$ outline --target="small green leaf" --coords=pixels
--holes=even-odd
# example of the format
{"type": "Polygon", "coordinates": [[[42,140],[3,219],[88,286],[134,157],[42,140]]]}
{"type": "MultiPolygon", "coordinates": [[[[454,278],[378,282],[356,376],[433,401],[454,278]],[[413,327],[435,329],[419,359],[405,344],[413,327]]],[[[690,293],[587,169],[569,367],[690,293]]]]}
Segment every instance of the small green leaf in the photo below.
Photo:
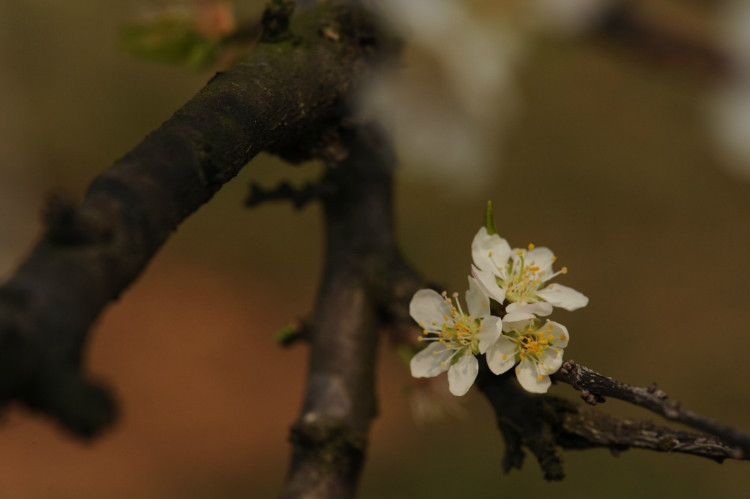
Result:
{"type": "Polygon", "coordinates": [[[186,66],[196,69],[204,68],[215,61],[219,42],[207,38],[195,30],[193,21],[189,16],[178,13],[167,13],[163,15],[142,23],[125,26],[121,31],[120,41],[122,48],[133,56],[154,62],[186,66]]]}
{"type": "Polygon", "coordinates": [[[299,325],[295,324],[289,324],[276,331],[273,335],[273,340],[277,343],[283,345],[287,345],[293,342],[297,339],[300,333],[299,329],[299,325]]]}
{"type": "Polygon", "coordinates": [[[493,235],[498,233],[496,227],[493,214],[491,201],[488,200],[485,213],[484,225],[489,235],[493,235]]]}

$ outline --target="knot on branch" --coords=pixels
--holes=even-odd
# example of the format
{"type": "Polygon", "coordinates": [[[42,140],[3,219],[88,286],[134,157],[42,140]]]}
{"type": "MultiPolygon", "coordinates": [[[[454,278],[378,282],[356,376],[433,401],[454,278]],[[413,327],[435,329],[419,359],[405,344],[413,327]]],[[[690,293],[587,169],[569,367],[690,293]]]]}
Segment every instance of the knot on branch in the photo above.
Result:
{"type": "Polygon", "coordinates": [[[271,0],[267,5],[263,13],[261,21],[263,30],[262,41],[267,42],[273,42],[285,39],[292,35],[289,30],[289,22],[295,7],[295,0],[271,0]]]}
{"type": "MultiPolygon", "coordinates": [[[[346,142],[346,135],[356,128],[367,125],[359,114],[360,93],[364,83],[368,82],[374,70],[397,54],[401,47],[401,42],[366,9],[358,5],[344,2],[329,2],[320,7],[319,15],[312,17],[306,12],[295,16],[291,26],[295,34],[295,44],[317,50],[321,49],[353,61],[347,65],[355,77],[347,81],[339,79],[340,69],[324,60],[316,71],[330,76],[340,91],[336,99],[327,103],[329,114],[299,135],[283,140],[276,140],[265,149],[293,165],[318,158],[329,165],[341,163],[348,158],[351,152],[346,142]],[[362,57],[352,58],[355,54],[362,57]]],[[[297,112],[302,116],[316,110],[308,104],[301,103],[297,112]]],[[[271,19],[273,1],[266,12],[271,19]]],[[[317,79],[305,83],[319,86],[317,79]]]]}
{"type": "Polygon", "coordinates": [[[581,399],[590,405],[596,405],[599,403],[604,403],[606,400],[603,394],[599,392],[599,384],[589,382],[589,370],[580,368],[573,359],[564,362],[559,371],[553,375],[553,379],[568,383],[580,392],[581,399]]]}
{"type": "Polygon", "coordinates": [[[653,381],[647,388],[648,393],[649,393],[662,400],[664,400],[668,398],[667,394],[662,390],[658,388],[657,384],[653,381]]]}
{"type": "Polygon", "coordinates": [[[325,465],[336,465],[342,462],[360,462],[364,458],[367,442],[366,435],[337,420],[325,417],[320,417],[313,414],[307,414],[291,428],[290,441],[297,448],[303,449],[306,455],[325,465]]]}

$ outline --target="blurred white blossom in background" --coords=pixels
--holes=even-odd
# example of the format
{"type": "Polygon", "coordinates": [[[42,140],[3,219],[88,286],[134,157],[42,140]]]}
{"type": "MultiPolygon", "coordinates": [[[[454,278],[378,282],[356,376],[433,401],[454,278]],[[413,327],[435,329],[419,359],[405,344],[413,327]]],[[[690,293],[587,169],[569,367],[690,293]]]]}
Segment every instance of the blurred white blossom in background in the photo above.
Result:
{"type": "Polygon", "coordinates": [[[489,19],[481,17],[479,11],[468,3],[451,0],[387,0],[374,4],[379,12],[398,33],[408,40],[403,66],[391,68],[374,81],[365,98],[365,108],[387,124],[393,125],[398,148],[404,164],[414,168],[404,170],[422,177],[426,175],[440,183],[447,183],[459,190],[471,190],[487,181],[489,168],[495,168],[496,153],[504,127],[516,101],[513,80],[519,49],[518,33],[499,16],[489,19]]]}
{"type": "Polygon", "coordinates": [[[405,173],[440,186],[450,185],[448,192],[468,193],[485,184],[502,167],[501,154],[505,132],[510,119],[517,113],[522,97],[516,89],[515,81],[530,37],[542,31],[565,36],[583,33],[610,4],[612,0],[537,0],[489,4],[452,0],[385,0],[371,4],[394,30],[408,41],[402,65],[382,72],[365,93],[364,106],[369,113],[392,127],[405,173]]]}
{"type": "Polygon", "coordinates": [[[722,48],[729,54],[732,71],[729,80],[724,82],[712,98],[710,104],[711,131],[722,155],[721,159],[729,171],[745,180],[750,180],[750,0],[735,0],[725,2],[719,26],[718,37],[723,44],[722,48]]]}
{"type": "MultiPolygon", "coordinates": [[[[517,87],[516,79],[535,36],[574,37],[589,34],[616,5],[616,0],[512,0],[498,3],[475,1],[441,0],[384,0],[370,3],[393,29],[407,41],[402,64],[384,71],[374,79],[364,97],[364,107],[371,114],[392,128],[405,175],[444,189],[444,193],[468,194],[485,185],[503,168],[502,149],[508,125],[522,108],[524,95],[517,87]]],[[[707,126],[728,169],[741,178],[750,179],[750,0],[729,0],[723,4],[716,35],[721,47],[732,58],[733,74],[711,95],[707,126]]],[[[666,12],[678,12],[644,2],[631,5],[635,9],[664,17],[666,12]]]]}

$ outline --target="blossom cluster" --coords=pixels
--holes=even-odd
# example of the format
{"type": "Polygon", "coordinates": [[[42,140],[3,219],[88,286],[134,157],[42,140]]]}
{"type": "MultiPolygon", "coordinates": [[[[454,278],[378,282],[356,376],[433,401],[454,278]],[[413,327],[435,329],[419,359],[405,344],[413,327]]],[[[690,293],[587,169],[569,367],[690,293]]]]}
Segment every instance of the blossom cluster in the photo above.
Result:
{"type": "Polygon", "coordinates": [[[526,249],[511,248],[508,242],[497,234],[489,207],[486,223],[477,233],[471,245],[473,263],[468,288],[465,294],[466,310],[460,304],[458,292],[451,295],[428,289],[417,290],[410,303],[410,314],[423,330],[420,340],[428,346],[412,357],[410,365],[413,377],[433,377],[447,370],[450,392],[458,396],[467,393],[478,374],[479,366],[476,355],[485,354],[488,367],[494,374],[502,374],[514,367],[518,381],[525,390],[536,393],[545,393],[551,384],[550,376],[562,366],[563,351],[569,341],[569,332],[563,324],[546,319],[556,307],[571,311],[588,305],[588,298],[576,290],[550,281],[557,276],[567,273],[567,267],[552,271],[556,258],[551,250],[530,244],[526,249]]]}

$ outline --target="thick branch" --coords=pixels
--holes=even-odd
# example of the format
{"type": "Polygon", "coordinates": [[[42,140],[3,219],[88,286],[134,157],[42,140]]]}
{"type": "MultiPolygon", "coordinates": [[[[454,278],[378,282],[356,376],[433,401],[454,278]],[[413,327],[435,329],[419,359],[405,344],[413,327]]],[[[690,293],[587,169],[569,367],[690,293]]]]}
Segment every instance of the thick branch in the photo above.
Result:
{"type": "Polygon", "coordinates": [[[327,233],[324,275],[311,326],[311,360],[304,406],[299,420],[292,429],[293,458],[282,498],[330,499],[353,497],[365,454],[369,426],[376,413],[374,370],[379,326],[375,298],[383,275],[382,270],[393,249],[392,206],[392,174],[393,160],[390,145],[382,140],[380,133],[371,128],[360,127],[343,133],[342,141],[348,153],[347,159],[329,169],[325,179],[335,190],[323,199],[327,233]]]}
{"type": "Polygon", "coordinates": [[[104,390],[82,379],[79,373],[87,332],[104,307],[132,283],[179,223],[204,203],[261,150],[281,151],[297,160],[327,154],[326,146],[318,146],[322,135],[341,121],[342,101],[363,75],[372,58],[379,52],[378,36],[365,14],[351,7],[325,5],[293,20],[291,29],[294,34],[275,44],[260,44],[248,58],[228,71],[216,75],[205,88],[161,126],[92,183],[81,206],[52,204],[47,231],[17,272],[0,290],[0,409],[13,399],[56,417],[67,428],[80,435],[91,435],[113,421],[113,404],[104,390]],[[320,28],[336,31],[337,37],[324,36],[320,28]],[[76,397],[64,398],[61,392],[75,393],[76,397]]]}

